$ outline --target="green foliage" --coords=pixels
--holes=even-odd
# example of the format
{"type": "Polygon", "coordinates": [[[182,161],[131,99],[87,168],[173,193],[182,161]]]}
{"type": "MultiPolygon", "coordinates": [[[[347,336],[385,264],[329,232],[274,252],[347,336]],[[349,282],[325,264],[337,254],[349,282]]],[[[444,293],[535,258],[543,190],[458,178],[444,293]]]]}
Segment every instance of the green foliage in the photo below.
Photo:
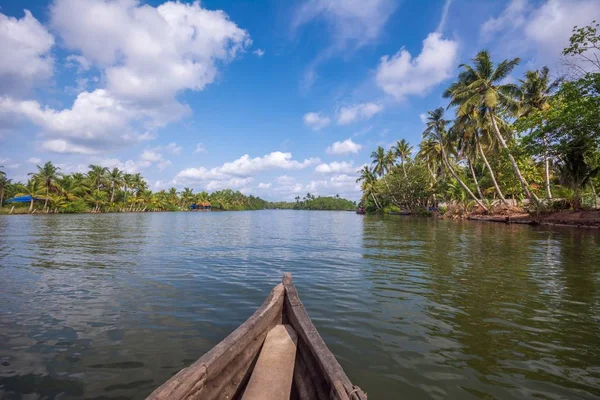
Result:
{"type": "Polygon", "coordinates": [[[297,197],[295,202],[272,202],[267,204],[266,208],[271,209],[284,209],[307,210],[355,210],[356,206],[356,203],[338,196],[332,197],[316,197],[307,192],[307,196],[301,199],[297,197]]]}
{"type": "Polygon", "coordinates": [[[86,201],[80,198],[75,199],[75,200],[67,202],[65,207],[62,210],[63,213],[85,213],[90,211],[90,207],[88,205],[86,201]]]}

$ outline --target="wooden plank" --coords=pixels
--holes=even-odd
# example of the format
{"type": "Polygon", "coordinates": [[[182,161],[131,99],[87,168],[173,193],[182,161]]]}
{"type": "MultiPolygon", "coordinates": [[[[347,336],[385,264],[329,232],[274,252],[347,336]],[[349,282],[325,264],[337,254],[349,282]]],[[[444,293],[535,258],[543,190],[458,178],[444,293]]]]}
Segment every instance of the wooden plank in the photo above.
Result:
{"type": "Polygon", "coordinates": [[[301,400],[328,400],[328,396],[329,388],[324,378],[321,370],[314,360],[306,345],[299,337],[298,350],[298,354],[296,358],[296,364],[294,372],[294,380],[297,385],[299,396],[301,400]]]}
{"type": "Polygon", "coordinates": [[[366,400],[367,396],[357,387],[352,385],[342,368],[324,342],[308,315],[304,306],[300,300],[296,289],[293,284],[291,274],[286,273],[283,278],[282,282],[286,292],[284,310],[288,320],[299,336],[306,344],[315,361],[322,372],[330,388],[330,397],[335,400],[344,400],[349,399],[366,400]]]}
{"type": "Polygon", "coordinates": [[[289,400],[292,388],[293,374],[296,356],[297,334],[290,325],[277,325],[268,333],[258,359],[241,400],[289,400]]]}
{"type": "MultiPolygon", "coordinates": [[[[276,322],[281,320],[285,290],[282,284],[275,287],[260,308],[244,323],[211,350],[190,366],[183,369],[149,395],[148,399],[154,400],[171,399],[188,399],[214,395],[208,393],[211,389],[210,382],[224,372],[225,376],[233,380],[236,376],[227,374],[226,368],[259,336],[273,327],[276,322]]],[[[246,362],[250,362],[254,357],[247,357],[246,362]]],[[[258,352],[259,344],[255,351],[258,352]]]]}

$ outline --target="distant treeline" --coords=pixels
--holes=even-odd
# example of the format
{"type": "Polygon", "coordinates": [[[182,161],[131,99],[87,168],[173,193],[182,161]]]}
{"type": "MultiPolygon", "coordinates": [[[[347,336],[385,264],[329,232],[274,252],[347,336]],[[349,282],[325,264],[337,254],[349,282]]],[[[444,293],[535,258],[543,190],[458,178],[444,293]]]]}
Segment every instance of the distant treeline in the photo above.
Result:
{"type": "Polygon", "coordinates": [[[309,193],[305,197],[301,198],[297,196],[294,202],[272,202],[268,203],[266,208],[273,209],[285,209],[308,210],[354,210],[356,207],[356,203],[346,199],[342,198],[338,195],[334,197],[317,197],[309,193]]]}
{"type": "Polygon", "coordinates": [[[193,189],[185,188],[179,192],[175,187],[168,190],[152,191],[148,189],[148,184],[139,173],[129,174],[117,168],[110,169],[97,165],[90,165],[87,173],[65,174],[49,160],[43,165],[37,167],[37,171],[29,174],[30,177],[26,183],[12,181],[0,167],[0,213],[67,213],[177,211],[189,210],[192,205],[210,205],[213,210],[232,211],[284,208],[319,210],[337,210],[354,208],[354,203],[339,197],[315,197],[309,193],[301,202],[298,196],[296,203],[270,203],[258,197],[227,189],[209,193],[205,191],[194,193],[193,189]],[[5,204],[4,200],[23,196],[30,196],[31,200],[24,203],[13,203],[5,204]]]}

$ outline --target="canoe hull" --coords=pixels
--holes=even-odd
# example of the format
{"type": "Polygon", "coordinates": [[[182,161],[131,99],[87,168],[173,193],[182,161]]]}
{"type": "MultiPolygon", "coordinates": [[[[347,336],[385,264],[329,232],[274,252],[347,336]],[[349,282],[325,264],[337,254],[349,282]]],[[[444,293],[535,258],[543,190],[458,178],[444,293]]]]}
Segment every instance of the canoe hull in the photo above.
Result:
{"type": "Polygon", "coordinates": [[[211,350],[190,366],[180,371],[147,397],[152,400],[175,399],[236,399],[240,398],[248,382],[266,336],[273,327],[282,323],[291,325],[298,335],[297,350],[293,377],[292,398],[303,400],[315,399],[366,400],[366,396],[360,389],[352,384],[314,326],[300,300],[290,274],[285,274],[283,282],[275,287],[261,306],[251,317],[211,350]]]}

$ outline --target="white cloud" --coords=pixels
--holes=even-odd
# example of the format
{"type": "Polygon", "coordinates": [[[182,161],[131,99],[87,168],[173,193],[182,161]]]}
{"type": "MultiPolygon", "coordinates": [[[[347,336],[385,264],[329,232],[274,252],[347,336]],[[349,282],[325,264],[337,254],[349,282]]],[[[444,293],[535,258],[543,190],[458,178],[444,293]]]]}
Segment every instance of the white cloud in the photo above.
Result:
{"type": "Polygon", "coordinates": [[[195,153],[204,153],[206,152],[206,148],[205,147],[202,143],[198,143],[194,152],[195,153]]]}
{"type": "Polygon", "coordinates": [[[8,17],[0,12],[0,61],[0,93],[18,95],[24,94],[35,84],[45,81],[53,75],[53,60],[50,51],[54,44],[54,38],[29,11],[25,9],[23,18],[8,17]]]}
{"type": "Polygon", "coordinates": [[[562,51],[568,44],[574,25],[580,26],[589,25],[600,13],[600,0],[547,0],[538,5],[526,0],[512,0],[506,8],[498,17],[487,20],[481,27],[481,36],[484,41],[494,41],[502,50],[504,54],[510,55],[528,53],[534,55],[536,66],[557,62],[561,56],[562,51]]]}
{"type": "Polygon", "coordinates": [[[422,113],[418,115],[420,116],[419,117],[421,121],[423,124],[427,124],[428,119],[428,115],[426,113],[422,113]]]}
{"type": "Polygon", "coordinates": [[[35,157],[31,157],[26,161],[29,163],[35,164],[39,164],[43,161],[39,158],[35,157]]]}
{"type": "Polygon", "coordinates": [[[350,138],[341,142],[340,141],[334,143],[326,149],[326,153],[331,154],[338,155],[350,153],[358,153],[362,148],[361,144],[354,143],[350,138]]]}
{"type": "Polygon", "coordinates": [[[170,142],[166,147],[165,145],[164,150],[173,155],[177,155],[181,154],[182,148],[182,147],[178,145],[174,142],[170,142]]]}
{"type": "Polygon", "coordinates": [[[324,163],[319,165],[315,168],[315,172],[326,174],[354,173],[357,171],[357,168],[353,166],[353,162],[344,162],[346,161],[339,162],[335,161],[328,164],[324,163]]]}
{"type": "Polygon", "coordinates": [[[20,101],[9,98],[0,98],[0,114],[26,118],[36,125],[42,128],[45,141],[41,144],[47,150],[59,153],[93,154],[105,149],[112,148],[126,144],[135,143],[148,138],[148,134],[140,134],[133,131],[129,125],[131,121],[144,118],[144,113],[138,110],[133,109],[113,97],[106,90],[98,89],[93,92],[81,92],[74,101],[72,108],[59,111],[46,107],[42,107],[37,101],[20,101]]]}
{"type": "Polygon", "coordinates": [[[291,25],[295,29],[318,18],[322,18],[326,21],[331,32],[334,47],[343,48],[349,45],[361,46],[375,41],[380,35],[386,23],[396,7],[396,2],[392,0],[310,0],[303,3],[298,9],[291,25]]]}
{"type": "Polygon", "coordinates": [[[66,66],[71,67],[76,67],[78,71],[78,72],[82,72],[87,71],[91,68],[91,62],[84,57],[80,55],[76,55],[72,54],[66,57],[66,62],[67,60],[66,66]]]}
{"type": "Polygon", "coordinates": [[[253,178],[249,177],[245,178],[233,178],[223,181],[216,180],[210,181],[204,186],[207,191],[213,191],[227,189],[236,189],[245,192],[249,191],[248,185],[253,181],[253,178]]]}
{"type": "Polygon", "coordinates": [[[383,106],[375,103],[370,102],[368,103],[362,103],[347,107],[343,107],[338,111],[337,116],[337,123],[340,125],[345,125],[353,123],[362,120],[367,120],[383,110],[383,106]]]}
{"type": "Polygon", "coordinates": [[[236,178],[245,178],[253,176],[263,171],[275,169],[297,170],[302,169],[320,162],[319,158],[313,158],[307,159],[301,162],[293,159],[291,153],[273,152],[261,157],[250,158],[250,155],[245,155],[234,161],[225,163],[221,166],[209,169],[204,167],[192,168],[187,168],[179,172],[174,179],[174,184],[213,181],[227,181],[236,178]]]}
{"type": "Polygon", "coordinates": [[[306,190],[311,193],[325,196],[339,194],[343,197],[352,198],[360,197],[360,185],[356,181],[357,175],[338,174],[333,176],[328,180],[311,181],[306,186],[306,190]]]}
{"type": "Polygon", "coordinates": [[[393,56],[383,56],[377,70],[376,81],[379,87],[385,92],[393,96],[398,100],[402,99],[409,95],[424,95],[443,81],[451,77],[457,66],[458,42],[443,38],[439,32],[430,33],[423,43],[422,53],[413,58],[406,49],[402,49],[393,56]]]}
{"type": "Polygon", "coordinates": [[[251,43],[248,33],[232,22],[224,12],[204,9],[199,2],[188,4],[170,1],[154,7],[132,0],[113,1],[101,0],[56,0],[51,7],[51,22],[67,47],[78,52],[86,59],[104,69],[108,88],[115,96],[130,100],[159,103],[166,100],[173,101],[176,94],[183,89],[201,90],[216,78],[218,63],[231,61],[251,43]]]}
{"type": "Polygon", "coordinates": [[[257,189],[270,189],[272,187],[272,183],[261,183],[263,182],[259,183],[257,187],[259,188],[257,189]]]}
{"type": "Polygon", "coordinates": [[[127,173],[135,173],[140,172],[141,169],[146,168],[150,166],[150,162],[143,160],[139,162],[136,162],[132,160],[128,160],[122,163],[119,159],[113,158],[108,158],[97,161],[97,164],[110,169],[117,168],[126,172],[127,173]]]}
{"type": "Polygon", "coordinates": [[[140,157],[141,161],[156,162],[162,160],[163,156],[159,153],[157,151],[151,150],[145,150],[140,157]]]}
{"type": "Polygon", "coordinates": [[[262,57],[265,53],[265,51],[261,49],[257,49],[252,52],[252,53],[258,56],[258,57],[262,57]]]}
{"type": "Polygon", "coordinates": [[[294,183],[295,183],[295,179],[286,175],[284,175],[277,177],[275,180],[278,184],[283,185],[290,185],[294,183]]]}
{"type": "Polygon", "coordinates": [[[309,112],[303,116],[303,120],[305,125],[316,131],[329,126],[330,122],[331,122],[330,118],[323,115],[319,113],[313,112],[309,112]]]}

